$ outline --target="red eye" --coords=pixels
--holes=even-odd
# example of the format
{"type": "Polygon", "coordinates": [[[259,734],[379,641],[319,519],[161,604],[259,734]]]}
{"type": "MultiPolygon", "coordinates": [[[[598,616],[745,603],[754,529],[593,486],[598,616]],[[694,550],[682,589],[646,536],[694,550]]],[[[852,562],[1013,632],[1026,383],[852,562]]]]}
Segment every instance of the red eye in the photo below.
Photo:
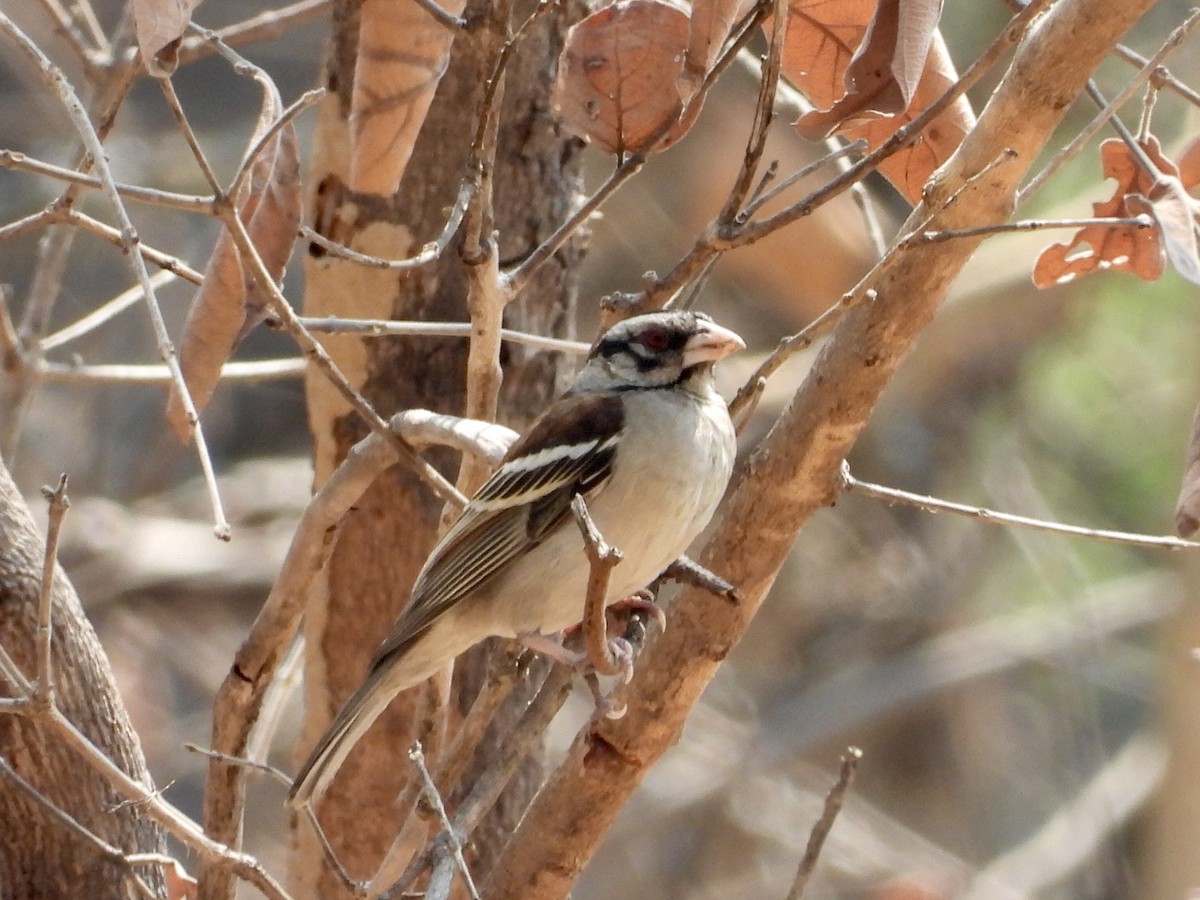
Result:
{"type": "Polygon", "coordinates": [[[664,330],[660,329],[649,329],[642,334],[640,341],[648,350],[655,352],[661,352],[667,349],[670,342],[668,333],[664,330]]]}

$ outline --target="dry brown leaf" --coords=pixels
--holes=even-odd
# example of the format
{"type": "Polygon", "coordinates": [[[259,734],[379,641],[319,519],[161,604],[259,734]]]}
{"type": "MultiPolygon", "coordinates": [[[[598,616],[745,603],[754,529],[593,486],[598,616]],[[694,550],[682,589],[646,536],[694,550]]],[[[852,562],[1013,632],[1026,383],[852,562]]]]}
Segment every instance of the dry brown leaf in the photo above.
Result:
{"type": "MultiPolygon", "coordinates": [[[[351,124],[353,141],[350,182],[351,190],[382,195],[392,195],[399,186],[438,85],[448,65],[455,32],[437,21],[415,0],[364,0],[360,12],[359,45],[352,98],[351,124]]],[[[443,9],[454,16],[461,14],[466,0],[437,0],[443,9]]]]}
{"type": "MultiPolygon", "coordinates": [[[[939,4],[933,0],[891,0],[877,8],[872,0],[792,0],[782,63],[784,75],[821,110],[802,117],[797,125],[807,137],[820,136],[837,129],[849,140],[866,139],[869,150],[879,146],[942,95],[958,78],[942,37],[935,27],[939,4]],[[846,84],[851,81],[858,96],[847,97],[846,84]]],[[[890,156],[878,169],[912,203],[916,203],[930,174],[950,157],[975,122],[969,103],[960,97],[925,129],[915,144],[890,156]]]]}
{"type": "MultiPolygon", "coordinates": [[[[1045,288],[1102,270],[1113,269],[1131,272],[1146,280],[1153,281],[1161,277],[1165,267],[1165,256],[1159,229],[1106,225],[1089,225],[1079,230],[1070,242],[1053,244],[1043,251],[1035,265],[1033,279],[1036,286],[1045,288]]],[[[1110,200],[1093,203],[1093,216],[1098,217],[1132,217],[1151,210],[1130,207],[1129,200],[1134,196],[1143,197],[1150,194],[1156,182],[1156,176],[1142,169],[1122,140],[1114,138],[1102,142],[1100,149],[1103,175],[1117,181],[1117,187],[1110,200]]],[[[1176,166],[1164,157],[1157,139],[1152,136],[1140,145],[1161,172],[1168,177],[1176,177],[1176,166]]]]}
{"type": "Polygon", "coordinates": [[[729,35],[733,26],[752,4],[746,0],[693,0],[689,24],[689,36],[682,71],[678,80],[678,88],[682,102],[687,103],[698,92],[706,75],[718,58],[721,49],[729,35]]]}
{"type": "Polygon", "coordinates": [[[202,0],[131,0],[131,4],[136,38],[147,69],[152,75],[165,75],[173,72],[177,64],[177,53],[183,34],[189,23],[192,13],[202,0]]]}
{"type": "Polygon", "coordinates": [[[1179,179],[1188,192],[1200,185],[1200,137],[1196,137],[1180,154],[1178,166],[1179,172],[1179,179]]]}
{"type": "Polygon", "coordinates": [[[172,865],[164,868],[164,879],[168,900],[196,900],[198,893],[198,881],[189,875],[184,867],[176,860],[172,860],[172,865]]]}
{"type": "Polygon", "coordinates": [[[1194,416],[1191,436],[1187,453],[1185,469],[1180,492],[1177,502],[1175,519],[1177,532],[1181,537],[1192,538],[1200,529],[1200,406],[1198,406],[1194,416]]]}
{"type": "Polygon", "coordinates": [[[862,41],[843,73],[844,93],[829,109],[813,111],[801,117],[795,126],[805,138],[816,140],[854,124],[901,112],[907,109],[915,96],[922,76],[941,10],[941,0],[880,0],[862,41]]]}
{"type": "Polygon", "coordinates": [[[1195,202],[1190,199],[1179,178],[1164,175],[1155,183],[1147,197],[1132,195],[1126,198],[1126,203],[1133,215],[1144,213],[1151,216],[1157,227],[1167,259],[1180,275],[1193,283],[1200,284],[1200,265],[1195,230],[1195,202]]]}
{"type": "MultiPolygon", "coordinates": [[[[224,229],[219,237],[189,312],[180,349],[180,365],[197,413],[205,408],[218,382],[221,369],[240,341],[261,320],[267,305],[265,294],[244,266],[232,237],[224,229]]],[[[298,146],[294,128],[290,124],[279,130],[263,147],[251,166],[250,174],[238,200],[238,213],[273,280],[279,281],[289,258],[301,219],[301,199],[298,146]]],[[[178,392],[173,386],[167,403],[167,419],[179,438],[186,443],[191,433],[178,392]]],[[[269,92],[250,147],[254,147],[281,111],[279,98],[269,92]]]]}
{"type": "Polygon", "coordinates": [[[591,14],[570,29],[560,60],[551,102],[565,129],[617,155],[638,151],[672,121],[677,124],[652,148],[656,151],[664,149],[687,132],[700,108],[694,104],[687,119],[679,119],[682,105],[677,85],[689,39],[689,18],[682,10],[658,0],[623,0],[591,14]]]}

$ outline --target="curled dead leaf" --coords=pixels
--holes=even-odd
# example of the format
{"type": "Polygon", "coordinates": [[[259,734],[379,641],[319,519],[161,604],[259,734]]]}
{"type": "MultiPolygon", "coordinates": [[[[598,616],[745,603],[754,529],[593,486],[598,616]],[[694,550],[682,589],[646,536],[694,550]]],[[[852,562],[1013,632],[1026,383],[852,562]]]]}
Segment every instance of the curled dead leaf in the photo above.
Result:
{"type": "Polygon", "coordinates": [[[1200,185],[1200,137],[1197,137],[1186,146],[1179,156],[1178,171],[1179,178],[1185,189],[1191,191],[1200,185]]]}
{"type": "Polygon", "coordinates": [[[689,34],[683,66],[677,85],[681,99],[686,104],[698,92],[705,77],[715,62],[736,21],[753,6],[752,0],[693,0],[689,23],[689,34]]]}
{"type": "Polygon", "coordinates": [[[1196,203],[1188,195],[1179,179],[1171,176],[1163,176],[1153,186],[1148,197],[1133,195],[1126,197],[1126,204],[1132,213],[1149,215],[1157,227],[1167,259],[1181,276],[1196,284],[1200,284],[1200,266],[1195,229],[1196,203]]]}
{"type": "MultiPolygon", "coordinates": [[[[264,316],[268,303],[264,291],[245,264],[231,235],[223,229],[207,266],[204,278],[189,310],[179,353],[184,380],[197,412],[204,410],[219,380],[221,369],[241,340],[264,316]]],[[[288,124],[276,132],[263,146],[255,158],[237,204],[239,216],[273,280],[280,281],[288,261],[302,216],[299,153],[296,131],[288,124]]],[[[172,386],[167,405],[167,419],[177,436],[184,442],[190,439],[191,430],[178,389],[172,386]]],[[[282,110],[278,95],[269,90],[250,147],[255,147],[282,110]]]]}
{"type": "Polygon", "coordinates": [[[844,93],[826,110],[818,109],[804,115],[795,124],[801,135],[811,140],[821,139],[836,131],[842,131],[853,125],[902,112],[907,109],[915,96],[925,68],[941,9],[941,0],[880,0],[861,42],[843,73],[844,93]]]}
{"type": "Polygon", "coordinates": [[[691,104],[687,118],[680,119],[683,106],[677,86],[689,40],[689,18],[681,9],[658,0],[621,0],[586,17],[570,29],[560,60],[552,95],[552,104],[565,129],[611,153],[623,155],[643,149],[673,123],[665,135],[653,145],[654,152],[664,149],[687,132],[699,111],[699,104],[691,104]]]}
{"type": "Polygon", "coordinates": [[[172,860],[172,865],[164,867],[164,879],[166,890],[166,896],[171,900],[196,900],[198,893],[198,881],[190,875],[178,860],[172,860]]]}
{"type": "Polygon", "coordinates": [[[155,76],[170,75],[177,66],[177,53],[183,35],[190,21],[192,13],[203,0],[131,0],[135,34],[142,57],[148,71],[155,76]]]}
{"type": "MultiPolygon", "coordinates": [[[[352,97],[351,122],[353,145],[349,183],[352,190],[388,196],[397,190],[440,81],[448,65],[455,32],[439,22],[415,0],[364,0],[360,10],[359,43],[352,97]]],[[[449,13],[456,16],[465,8],[465,0],[436,0],[449,13]]]]}
{"type": "MultiPolygon", "coordinates": [[[[1069,242],[1053,244],[1044,250],[1035,264],[1032,281],[1040,288],[1067,283],[1076,278],[1109,269],[1131,272],[1146,280],[1157,280],[1164,272],[1166,259],[1159,228],[1139,228],[1134,226],[1093,224],[1081,228],[1069,242]]],[[[1117,187],[1110,200],[1093,203],[1093,215],[1098,218],[1129,218],[1152,211],[1135,200],[1130,206],[1130,198],[1137,197],[1144,203],[1157,181],[1156,175],[1145,171],[1122,140],[1112,137],[1099,146],[1103,175],[1117,181],[1117,187]]],[[[1175,177],[1176,167],[1163,155],[1157,139],[1151,136],[1141,147],[1164,176],[1175,177]]]]}
{"type": "MultiPolygon", "coordinates": [[[[782,65],[783,75],[819,108],[798,120],[797,127],[810,140],[838,132],[848,140],[866,139],[868,150],[876,148],[923,111],[956,82],[959,77],[936,25],[941,0],[888,0],[878,5],[870,0],[791,0],[782,65]]],[[[878,168],[910,203],[918,202],[926,180],[955,151],[976,120],[968,102],[960,97],[927,126],[915,144],[890,156],[878,168]]]]}

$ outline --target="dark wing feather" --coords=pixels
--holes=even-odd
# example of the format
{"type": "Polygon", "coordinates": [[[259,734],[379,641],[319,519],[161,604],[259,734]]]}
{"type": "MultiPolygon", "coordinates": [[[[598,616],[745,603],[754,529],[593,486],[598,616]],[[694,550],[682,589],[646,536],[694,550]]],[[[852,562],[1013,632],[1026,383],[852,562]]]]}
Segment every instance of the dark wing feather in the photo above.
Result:
{"type": "Polygon", "coordinates": [[[619,397],[608,395],[568,395],[550,407],[515,445],[432,552],[416,582],[411,600],[375,657],[375,665],[419,636],[438,616],[507,567],[514,560],[541,542],[569,517],[570,503],[577,492],[587,497],[602,488],[610,475],[624,416],[619,397]]]}

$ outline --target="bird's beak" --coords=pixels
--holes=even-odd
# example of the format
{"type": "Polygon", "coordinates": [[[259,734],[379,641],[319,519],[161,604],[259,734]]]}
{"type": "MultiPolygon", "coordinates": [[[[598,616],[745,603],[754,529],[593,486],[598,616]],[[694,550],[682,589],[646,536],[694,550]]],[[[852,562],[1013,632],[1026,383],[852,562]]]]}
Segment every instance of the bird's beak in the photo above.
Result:
{"type": "Polygon", "coordinates": [[[738,334],[713,322],[700,322],[698,331],[686,341],[683,351],[683,364],[685,368],[701,363],[718,361],[734,352],[745,348],[745,343],[738,334]]]}

